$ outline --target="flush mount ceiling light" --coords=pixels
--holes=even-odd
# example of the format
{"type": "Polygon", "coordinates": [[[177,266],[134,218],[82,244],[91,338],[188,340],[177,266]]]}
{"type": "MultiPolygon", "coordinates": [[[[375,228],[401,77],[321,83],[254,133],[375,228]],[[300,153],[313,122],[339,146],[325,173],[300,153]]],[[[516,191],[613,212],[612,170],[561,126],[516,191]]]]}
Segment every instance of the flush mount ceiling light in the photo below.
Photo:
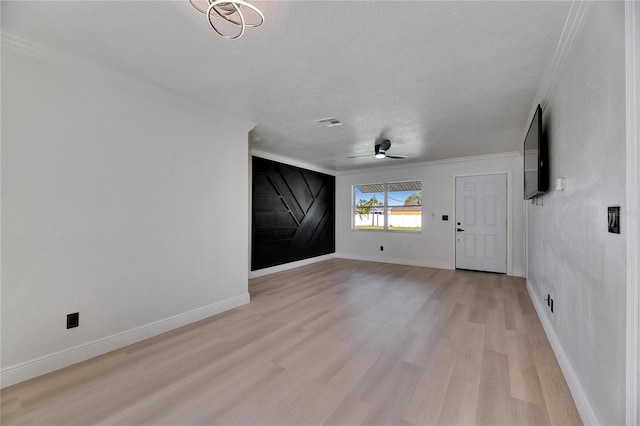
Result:
{"type": "Polygon", "coordinates": [[[244,33],[246,27],[258,27],[264,23],[264,16],[258,8],[250,4],[245,1],[239,0],[230,1],[226,0],[208,0],[204,1],[188,0],[191,5],[202,14],[206,15],[210,25],[216,33],[225,38],[231,40],[239,39],[244,33]],[[225,22],[234,26],[239,27],[239,32],[234,35],[225,34],[221,28],[225,22]],[[246,14],[254,20],[249,22],[244,18],[246,14]],[[197,3],[202,3],[204,7],[199,4],[197,3]]]}

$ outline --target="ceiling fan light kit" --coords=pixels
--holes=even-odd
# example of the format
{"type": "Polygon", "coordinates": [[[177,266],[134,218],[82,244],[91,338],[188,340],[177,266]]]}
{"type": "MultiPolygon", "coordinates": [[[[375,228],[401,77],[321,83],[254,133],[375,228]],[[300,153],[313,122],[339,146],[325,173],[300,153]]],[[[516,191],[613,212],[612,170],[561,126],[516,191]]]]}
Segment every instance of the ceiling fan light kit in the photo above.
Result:
{"type": "Polygon", "coordinates": [[[227,1],[229,0],[206,0],[208,6],[205,8],[199,6],[196,0],[188,0],[192,7],[201,13],[207,16],[208,21],[213,30],[222,37],[229,40],[234,40],[239,38],[243,35],[246,28],[258,27],[264,23],[264,16],[258,8],[245,1],[241,0],[227,1]],[[229,35],[224,33],[220,26],[224,21],[235,26],[239,27],[239,31],[234,35],[229,35]],[[246,12],[257,17],[257,21],[253,22],[246,22],[245,15],[246,12]]]}
{"type": "Polygon", "coordinates": [[[375,145],[375,158],[381,159],[382,158],[399,159],[403,159],[408,158],[404,155],[398,155],[388,154],[387,151],[391,148],[391,144],[390,140],[386,139],[380,143],[375,145]]]}
{"type": "MultiPolygon", "coordinates": [[[[379,143],[374,144],[374,157],[377,159],[389,158],[392,159],[406,159],[408,156],[402,155],[387,154],[387,151],[391,148],[391,144],[390,140],[386,139],[379,143]]],[[[357,156],[352,156],[347,158],[368,157],[370,155],[359,155],[357,156]]]]}

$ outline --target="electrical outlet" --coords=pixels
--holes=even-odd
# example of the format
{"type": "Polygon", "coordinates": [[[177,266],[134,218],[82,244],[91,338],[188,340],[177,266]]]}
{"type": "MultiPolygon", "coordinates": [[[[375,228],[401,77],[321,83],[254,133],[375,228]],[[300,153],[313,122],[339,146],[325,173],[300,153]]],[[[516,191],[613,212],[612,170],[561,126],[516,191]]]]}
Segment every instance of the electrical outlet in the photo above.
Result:
{"type": "Polygon", "coordinates": [[[67,315],[67,329],[74,328],[79,326],[79,314],[77,311],[76,313],[72,313],[67,315]]]}
{"type": "Polygon", "coordinates": [[[380,246],[380,251],[384,251],[384,247],[382,246],[380,246]]]}

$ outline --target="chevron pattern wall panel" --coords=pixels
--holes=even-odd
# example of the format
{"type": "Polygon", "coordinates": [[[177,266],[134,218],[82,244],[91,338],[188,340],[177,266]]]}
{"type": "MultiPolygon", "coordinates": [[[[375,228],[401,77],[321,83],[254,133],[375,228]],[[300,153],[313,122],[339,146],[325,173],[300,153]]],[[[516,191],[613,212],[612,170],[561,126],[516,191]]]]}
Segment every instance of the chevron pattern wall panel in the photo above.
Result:
{"type": "Polygon", "coordinates": [[[252,207],[252,250],[251,269],[255,270],[335,252],[335,177],[328,175],[272,161],[253,156],[252,207]]]}

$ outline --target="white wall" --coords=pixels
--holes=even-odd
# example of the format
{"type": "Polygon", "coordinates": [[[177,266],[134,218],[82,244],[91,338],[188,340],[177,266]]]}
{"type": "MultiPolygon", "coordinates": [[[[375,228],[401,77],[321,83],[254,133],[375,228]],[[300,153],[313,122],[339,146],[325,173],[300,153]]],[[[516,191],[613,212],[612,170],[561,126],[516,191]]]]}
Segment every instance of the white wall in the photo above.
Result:
{"type": "Polygon", "coordinates": [[[607,206],[621,206],[621,211],[625,212],[625,110],[624,3],[595,2],[589,11],[581,31],[577,36],[543,112],[544,127],[548,128],[550,143],[551,182],[560,177],[566,178],[566,191],[550,191],[537,205],[528,205],[528,280],[534,299],[543,300],[549,292],[554,300],[554,314],[545,307],[542,312],[544,322],[550,323],[559,345],[575,375],[567,379],[573,383],[574,396],[586,395],[586,402],[577,401],[585,422],[595,421],[600,424],[624,424],[625,378],[626,239],[625,219],[623,215],[620,235],[607,233],[607,206]],[[584,418],[590,412],[594,413],[596,419],[584,418]]]}
{"type": "Polygon", "coordinates": [[[417,164],[395,165],[383,168],[338,173],[336,180],[336,257],[341,257],[451,269],[455,267],[454,234],[455,217],[454,206],[454,176],[496,173],[508,173],[508,253],[507,266],[509,274],[522,277],[524,252],[522,156],[518,154],[503,155],[481,157],[417,164]],[[351,230],[351,206],[353,185],[408,180],[422,180],[423,226],[422,233],[385,232],[366,230],[351,230]],[[441,215],[449,215],[449,221],[441,221],[441,215]],[[383,253],[379,249],[381,245],[385,247],[383,253]]]}
{"type": "Polygon", "coordinates": [[[134,90],[102,75],[98,78],[82,69],[23,53],[3,41],[2,58],[2,329],[2,382],[3,386],[230,308],[248,302],[247,282],[248,260],[248,152],[247,133],[253,124],[226,117],[218,118],[202,109],[188,108],[171,96],[148,89],[134,90]],[[80,312],[80,327],[66,331],[66,313],[80,312]]]}

